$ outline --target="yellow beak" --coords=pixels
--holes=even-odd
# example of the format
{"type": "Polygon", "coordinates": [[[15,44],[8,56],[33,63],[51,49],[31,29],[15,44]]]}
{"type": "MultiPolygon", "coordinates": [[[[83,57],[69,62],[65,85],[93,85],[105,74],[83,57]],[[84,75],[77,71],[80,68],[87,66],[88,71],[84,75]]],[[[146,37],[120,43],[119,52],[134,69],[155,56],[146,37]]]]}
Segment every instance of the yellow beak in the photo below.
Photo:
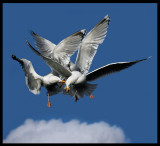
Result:
{"type": "Polygon", "coordinates": [[[61,83],[65,83],[67,81],[63,80],[62,79],[61,83]]]}
{"type": "Polygon", "coordinates": [[[64,90],[65,88],[66,90],[67,94],[68,93],[70,89],[69,87],[65,86],[64,90]]]}
{"type": "Polygon", "coordinates": [[[67,94],[69,92],[70,88],[68,86],[66,89],[67,94]]]}

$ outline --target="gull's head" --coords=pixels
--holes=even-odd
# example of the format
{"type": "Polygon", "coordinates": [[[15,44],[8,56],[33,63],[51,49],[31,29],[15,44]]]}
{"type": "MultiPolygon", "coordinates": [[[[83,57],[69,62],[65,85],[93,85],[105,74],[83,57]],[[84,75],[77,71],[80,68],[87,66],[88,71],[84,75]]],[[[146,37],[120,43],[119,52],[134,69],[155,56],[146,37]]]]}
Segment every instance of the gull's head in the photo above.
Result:
{"type": "Polygon", "coordinates": [[[68,67],[70,71],[78,70],[77,66],[73,63],[70,61],[67,65],[67,69],[68,67]]]}

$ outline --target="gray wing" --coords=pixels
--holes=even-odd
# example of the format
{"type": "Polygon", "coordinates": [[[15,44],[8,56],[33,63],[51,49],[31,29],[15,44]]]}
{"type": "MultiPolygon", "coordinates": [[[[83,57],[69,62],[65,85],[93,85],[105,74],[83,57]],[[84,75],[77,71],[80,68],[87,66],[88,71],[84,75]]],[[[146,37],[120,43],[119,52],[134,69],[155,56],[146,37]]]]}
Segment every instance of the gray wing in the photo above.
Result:
{"type": "Polygon", "coordinates": [[[55,72],[59,74],[63,77],[68,78],[71,74],[71,72],[60,64],[54,60],[45,56],[44,56],[30,45],[28,41],[26,41],[31,50],[37,54],[38,56],[42,57],[42,58],[50,67],[53,72],[54,69],[55,72]]]}
{"type": "Polygon", "coordinates": [[[60,42],[57,46],[48,40],[38,35],[32,31],[31,33],[34,38],[35,38],[37,46],[41,54],[44,56],[54,59],[63,65],[65,65],[69,63],[70,59],[70,57],[74,54],[77,49],[79,49],[80,45],[84,35],[85,35],[85,30],[81,30],[71,35],[65,39],[60,42]]]}
{"type": "Polygon", "coordinates": [[[127,62],[120,62],[108,64],[93,71],[87,74],[87,81],[92,81],[97,80],[97,79],[110,74],[113,73],[118,72],[131,66],[135,64],[144,60],[146,60],[150,58],[150,57],[147,58],[135,61],[127,62]]]}
{"type": "Polygon", "coordinates": [[[70,58],[75,52],[77,50],[80,48],[81,43],[86,31],[84,28],[83,30],[81,30],[71,35],[65,39],[63,40],[55,47],[53,56],[50,57],[54,59],[55,59],[61,63],[63,65],[67,65],[69,63],[70,59],[70,58]]]}
{"type": "Polygon", "coordinates": [[[54,44],[50,41],[42,37],[35,33],[36,32],[31,31],[31,34],[34,38],[36,42],[37,47],[41,54],[45,56],[50,57],[50,56],[53,52],[56,45],[54,44]]]}
{"type": "Polygon", "coordinates": [[[110,18],[107,14],[94,28],[90,31],[82,41],[82,44],[80,49],[79,49],[76,61],[76,65],[80,68],[81,72],[87,74],[89,70],[93,59],[97,51],[99,44],[103,43],[104,39],[105,39],[106,35],[110,20],[110,18]]]}
{"type": "Polygon", "coordinates": [[[33,67],[31,62],[30,61],[26,59],[20,59],[15,57],[17,56],[12,55],[12,58],[20,63],[25,74],[25,78],[26,84],[31,92],[35,94],[40,94],[42,83],[42,77],[36,73],[33,67]]]}
{"type": "Polygon", "coordinates": [[[26,39],[26,42],[29,47],[32,51],[43,59],[50,68],[52,71],[53,75],[58,76],[59,76],[55,69],[53,68],[49,61],[45,60],[45,58],[41,56],[41,53],[39,52],[34,48],[33,47],[26,39]]]}

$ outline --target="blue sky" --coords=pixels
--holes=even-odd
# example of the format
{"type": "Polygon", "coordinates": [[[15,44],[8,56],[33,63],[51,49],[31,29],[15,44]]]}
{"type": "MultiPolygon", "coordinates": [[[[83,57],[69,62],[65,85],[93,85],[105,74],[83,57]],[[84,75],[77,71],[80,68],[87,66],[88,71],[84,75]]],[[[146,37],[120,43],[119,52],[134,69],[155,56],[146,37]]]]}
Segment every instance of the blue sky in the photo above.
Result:
{"type": "MultiPolygon", "coordinates": [[[[122,129],[127,139],[132,143],[157,142],[157,3],[122,4],[106,3],[99,4],[99,3],[92,4],[86,3],[77,4],[67,3],[63,4],[55,3],[32,3],[4,3],[3,6],[3,139],[6,139],[10,131],[22,125],[26,119],[31,119],[36,121],[43,120],[48,121],[52,119],[61,119],[64,123],[76,118],[81,122],[93,123],[103,121],[111,125],[116,125],[122,129]],[[98,88],[93,92],[94,98],[85,97],[76,103],[72,97],[60,94],[50,98],[54,105],[51,109],[46,108],[47,102],[46,90],[42,88],[40,96],[30,93],[25,83],[24,74],[19,64],[11,59],[11,55],[14,54],[20,58],[25,58],[31,61],[37,73],[44,76],[50,72],[50,68],[37,56],[29,49],[25,42],[26,39],[33,45],[34,40],[28,31],[32,30],[43,37],[57,44],[63,39],[75,32],[82,29],[86,29],[88,33],[107,13],[111,19],[106,39],[99,47],[91,66],[90,71],[109,63],[131,61],[152,56],[149,60],[141,62],[128,69],[127,69],[92,82],[98,84],[98,88]]],[[[77,52],[70,59],[75,62],[77,52]]]]}

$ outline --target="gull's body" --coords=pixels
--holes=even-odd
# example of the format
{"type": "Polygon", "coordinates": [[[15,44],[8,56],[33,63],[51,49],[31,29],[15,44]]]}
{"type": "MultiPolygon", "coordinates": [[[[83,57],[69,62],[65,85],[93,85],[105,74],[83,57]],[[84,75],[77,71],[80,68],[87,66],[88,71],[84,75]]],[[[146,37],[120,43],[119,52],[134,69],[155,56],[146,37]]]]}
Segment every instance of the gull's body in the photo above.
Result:
{"type": "Polygon", "coordinates": [[[85,95],[88,96],[93,97],[92,92],[96,89],[97,85],[98,84],[91,84],[87,82],[87,76],[78,71],[72,71],[71,74],[66,81],[66,88],[64,89],[67,89],[63,91],[63,94],[67,94],[71,96],[75,97],[75,101],[79,99],[77,98],[81,98],[85,95]]]}
{"type": "Polygon", "coordinates": [[[78,71],[72,71],[71,73],[73,74],[66,80],[66,84],[69,85],[70,84],[74,84],[72,83],[77,84],[84,83],[86,80],[86,76],[80,72],[78,71]]]}

